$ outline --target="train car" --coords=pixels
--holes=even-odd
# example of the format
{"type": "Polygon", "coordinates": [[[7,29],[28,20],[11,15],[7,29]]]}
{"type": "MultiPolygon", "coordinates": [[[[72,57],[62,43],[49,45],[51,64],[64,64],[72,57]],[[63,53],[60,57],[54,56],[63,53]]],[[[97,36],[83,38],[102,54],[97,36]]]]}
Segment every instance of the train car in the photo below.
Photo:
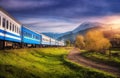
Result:
{"type": "Polygon", "coordinates": [[[65,46],[65,45],[64,41],[59,41],[59,46],[65,46]]]}
{"type": "Polygon", "coordinates": [[[19,22],[4,10],[0,7],[0,49],[3,49],[7,47],[8,48],[13,48],[28,47],[33,47],[42,46],[40,45],[45,46],[58,46],[58,45],[62,46],[65,44],[62,42],[58,41],[55,39],[49,37],[42,34],[40,34],[26,27],[19,22]]]}
{"type": "Polygon", "coordinates": [[[59,41],[57,39],[55,42],[56,47],[57,46],[59,46],[59,41]]]}
{"type": "Polygon", "coordinates": [[[38,33],[24,26],[22,26],[22,47],[38,47],[41,43],[41,35],[38,33]]]}
{"type": "Polygon", "coordinates": [[[56,40],[52,38],[51,37],[50,42],[51,46],[55,46],[56,44],[56,40]]]}
{"type": "Polygon", "coordinates": [[[52,45],[50,43],[50,37],[47,36],[43,34],[39,34],[41,35],[41,41],[42,39],[41,45],[44,47],[52,45]]]}
{"type": "Polygon", "coordinates": [[[0,7],[0,49],[7,48],[15,47],[19,47],[20,46],[21,38],[21,23],[19,22],[4,10],[0,7]]]}

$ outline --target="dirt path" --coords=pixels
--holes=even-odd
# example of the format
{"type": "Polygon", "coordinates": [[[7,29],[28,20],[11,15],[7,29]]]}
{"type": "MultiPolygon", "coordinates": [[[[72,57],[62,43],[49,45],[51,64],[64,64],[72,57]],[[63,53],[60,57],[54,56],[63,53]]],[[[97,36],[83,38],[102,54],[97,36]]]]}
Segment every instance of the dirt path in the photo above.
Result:
{"type": "Polygon", "coordinates": [[[116,75],[119,76],[119,78],[120,78],[120,71],[116,68],[114,67],[108,66],[104,64],[100,63],[97,63],[86,58],[84,58],[84,57],[80,55],[80,53],[78,49],[74,48],[75,49],[71,50],[68,56],[68,59],[72,61],[80,64],[85,66],[94,68],[108,72],[116,75]]]}

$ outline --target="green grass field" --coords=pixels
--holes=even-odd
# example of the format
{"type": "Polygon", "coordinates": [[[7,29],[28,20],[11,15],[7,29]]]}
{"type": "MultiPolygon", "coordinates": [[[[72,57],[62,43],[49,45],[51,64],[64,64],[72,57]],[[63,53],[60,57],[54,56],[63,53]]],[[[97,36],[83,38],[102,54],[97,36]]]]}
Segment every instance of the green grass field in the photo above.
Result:
{"type": "Polygon", "coordinates": [[[33,49],[24,49],[10,50],[0,51],[0,78],[115,78],[115,77],[109,74],[98,71],[91,69],[80,66],[77,65],[64,59],[64,55],[65,57],[68,53],[70,51],[64,48],[35,48],[33,49]]]}
{"type": "MultiPolygon", "coordinates": [[[[98,52],[99,53],[93,52],[88,52],[83,50],[82,53],[83,51],[82,55],[85,57],[94,61],[104,63],[108,65],[120,68],[120,56],[111,56],[110,58],[109,54],[102,54],[98,52]]],[[[116,53],[120,53],[120,50],[112,50],[111,52],[112,54],[116,53]]]]}

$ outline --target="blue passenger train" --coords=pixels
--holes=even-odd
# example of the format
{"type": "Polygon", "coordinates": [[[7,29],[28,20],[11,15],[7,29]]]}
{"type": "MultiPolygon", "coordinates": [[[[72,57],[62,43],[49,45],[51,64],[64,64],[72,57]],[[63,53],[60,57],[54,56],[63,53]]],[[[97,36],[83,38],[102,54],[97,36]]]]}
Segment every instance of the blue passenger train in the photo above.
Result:
{"type": "Polygon", "coordinates": [[[41,44],[41,35],[39,33],[35,32],[30,29],[26,28],[28,27],[22,26],[22,30],[21,37],[22,35],[21,41],[23,45],[27,47],[28,46],[32,47],[36,47],[37,45],[41,44]]]}
{"type": "Polygon", "coordinates": [[[41,34],[40,33],[41,37],[41,41],[42,39],[41,44],[43,46],[50,46],[51,44],[51,40],[50,42],[51,38],[45,35],[41,34]]]}
{"type": "Polygon", "coordinates": [[[23,25],[9,14],[4,10],[5,9],[0,8],[0,49],[7,48],[16,48],[29,47],[33,47],[48,46],[63,46],[65,45],[64,42],[60,41],[58,41],[55,39],[54,39],[42,34],[40,34],[30,29],[23,25]]]}

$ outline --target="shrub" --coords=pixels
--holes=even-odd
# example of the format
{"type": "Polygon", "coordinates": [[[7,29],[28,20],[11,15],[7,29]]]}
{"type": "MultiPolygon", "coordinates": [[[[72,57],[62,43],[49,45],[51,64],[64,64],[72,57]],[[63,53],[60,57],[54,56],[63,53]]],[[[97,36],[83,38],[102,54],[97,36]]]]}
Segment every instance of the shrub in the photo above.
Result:
{"type": "Polygon", "coordinates": [[[70,40],[66,40],[66,42],[65,40],[66,46],[70,46],[71,43],[70,40]]]}
{"type": "Polygon", "coordinates": [[[75,46],[81,49],[83,49],[85,47],[84,38],[82,35],[78,35],[76,38],[75,42],[75,46]]]}
{"type": "Polygon", "coordinates": [[[87,50],[92,51],[104,52],[111,46],[110,41],[106,38],[104,36],[102,32],[101,31],[97,31],[93,30],[94,31],[88,31],[85,36],[85,40],[86,48],[87,50]]]}

